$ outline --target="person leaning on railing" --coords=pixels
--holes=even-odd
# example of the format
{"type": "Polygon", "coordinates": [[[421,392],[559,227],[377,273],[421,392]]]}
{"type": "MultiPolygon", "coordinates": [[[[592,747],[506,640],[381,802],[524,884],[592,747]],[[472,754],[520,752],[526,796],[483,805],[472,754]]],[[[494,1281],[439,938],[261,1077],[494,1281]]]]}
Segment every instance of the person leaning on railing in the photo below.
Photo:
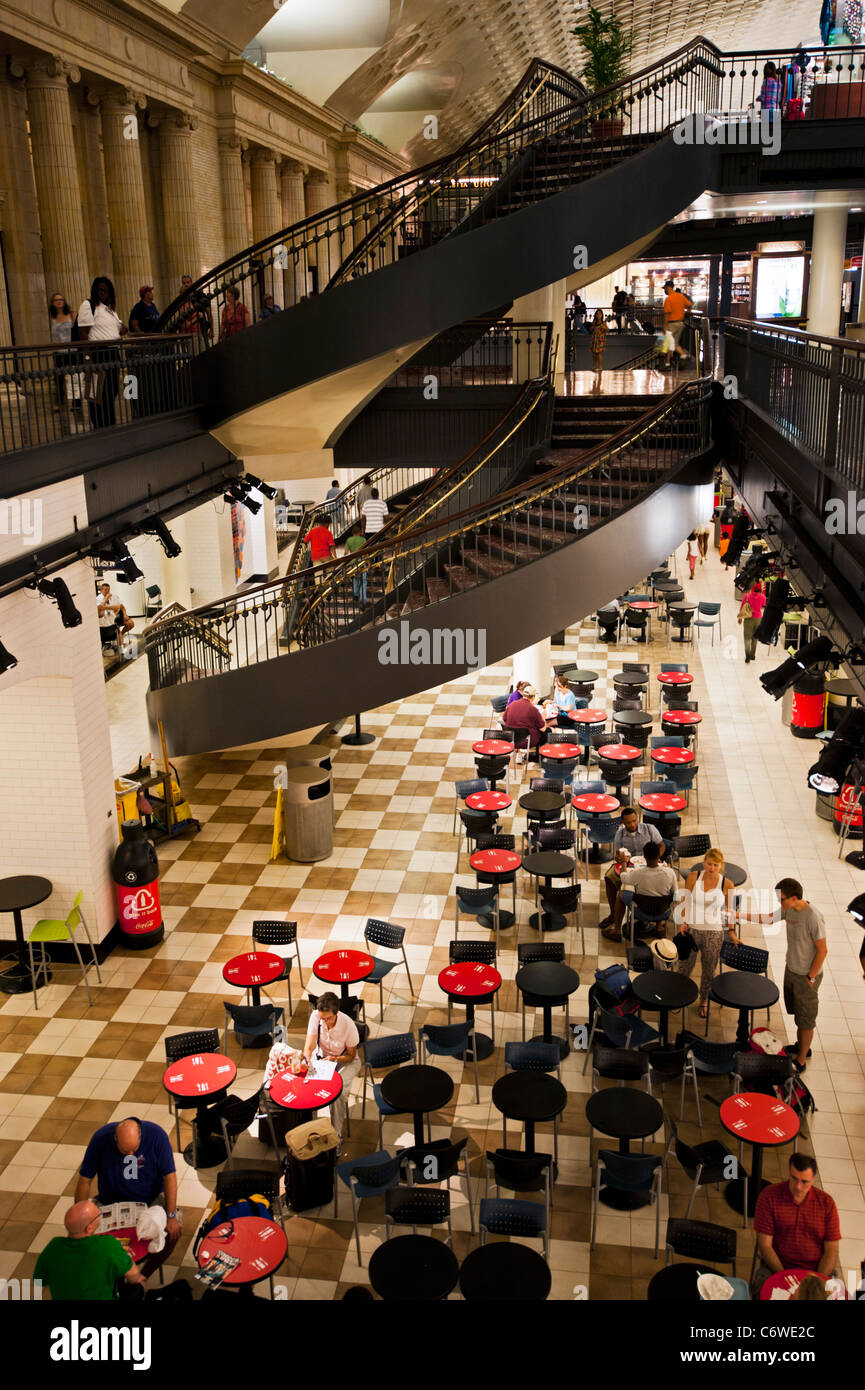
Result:
{"type": "MultiPolygon", "coordinates": [[[[49,305],[51,341],[65,347],[70,346],[76,316],[62,294],[53,294],[49,305]]],[[[57,403],[54,407],[54,413],[63,413],[67,404],[67,392],[74,391],[73,382],[77,382],[77,376],[69,375],[68,370],[72,353],[67,352],[54,354],[55,382],[57,403]]],[[[70,395],[71,405],[80,407],[80,392],[77,399],[70,395]]]]}
{"type": "Polygon", "coordinates": [[[116,403],[119,381],[119,354],[116,348],[104,345],[115,343],[129,331],[116,312],[116,294],[112,281],[106,277],[97,277],[93,281],[89,298],[83,301],[78,311],[77,322],[79,341],[100,345],[87,357],[91,370],[87,373],[88,405],[92,430],[109,427],[116,423],[116,403]]]}

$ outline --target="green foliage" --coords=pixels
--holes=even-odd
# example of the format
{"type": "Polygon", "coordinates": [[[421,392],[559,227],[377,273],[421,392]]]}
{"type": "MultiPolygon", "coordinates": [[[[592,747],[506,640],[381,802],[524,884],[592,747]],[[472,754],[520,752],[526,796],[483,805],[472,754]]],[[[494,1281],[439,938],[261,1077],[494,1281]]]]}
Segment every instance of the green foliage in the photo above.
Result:
{"type": "Polygon", "coordinates": [[[587,60],[581,74],[590,92],[597,92],[622,80],[628,73],[627,61],[633,49],[633,38],[625,34],[621,20],[613,16],[605,18],[596,6],[590,4],[587,20],[570,31],[580,42],[587,55],[587,60]]]}

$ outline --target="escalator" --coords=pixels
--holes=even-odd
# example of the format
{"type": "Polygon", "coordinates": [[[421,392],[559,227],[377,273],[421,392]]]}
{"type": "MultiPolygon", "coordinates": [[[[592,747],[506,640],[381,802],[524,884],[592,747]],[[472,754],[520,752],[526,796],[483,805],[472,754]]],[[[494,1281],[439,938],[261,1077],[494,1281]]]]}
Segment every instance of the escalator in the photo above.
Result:
{"type": "Polygon", "coordinates": [[[501,112],[456,154],[412,172],[284,230],[234,257],[204,277],[163,315],[162,328],[177,328],[196,307],[210,317],[211,342],[217,336],[228,294],[237,291],[255,319],[265,295],[272,294],[284,311],[202,351],[192,366],[195,388],[215,437],[242,457],[332,446],[349,419],[392,373],[442,330],[482,315],[557,280],[584,284],[636,255],[660,228],[714,182],[717,147],[674,144],[670,130],[681,109],[711,109],[723,78],[723,65],[715,47],[698,38],[665,60],[599,94],[569,97],[565,88],[547,108],[519,86],[501,112]]]}

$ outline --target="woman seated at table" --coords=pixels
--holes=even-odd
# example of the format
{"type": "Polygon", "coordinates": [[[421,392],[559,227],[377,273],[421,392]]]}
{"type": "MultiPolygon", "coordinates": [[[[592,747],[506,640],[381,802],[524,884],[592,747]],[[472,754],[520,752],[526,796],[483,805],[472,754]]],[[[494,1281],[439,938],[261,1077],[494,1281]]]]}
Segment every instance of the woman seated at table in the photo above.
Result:
{"type": "Polygon", "coordinates": [[[513,689],[509,694],[506,707],[511,704],[520,699],[528,682],[524,681],[518,681],[513,689]]]}
{"type": "Polygon", "coordinates": [[[505,728],[528,731],[530,749],[535,750],[542,740],[541,736],[549,729],[541,710],[536,706],[537,693],[533,686],[525,682],[520,698],[508,704],[504,712],[502,721],[505,728]]]}
{"type": "Polygon", "coordinates": [[[734,925],[724,925],[728,912],[732,918],[734,886],[731,880],[723,876],[724,856],[718,849],[710,848],[704,855],[702,869],[694,868],[687,877],[684,894],[680,894],[674,910],[677,921],[681,922],[675,943],[680,953],[678,973],[691,977],[698,953],[701,961],[700,1004],[699,1011],[701,1019],[707,1017],[708,997],[712,982],[719,971],[719,957],[726,931],[728,940],[733,944],[739,944],[734,925]]]}
{"type": "Polygon", "coordinates": [[[317,1050],[325,1060],[336,1061],[344,1089],[332,1106],[332,1123],[340,1137],[345,1123],[347,1091],[352,1081],[360,1072],[361,1064],[357,1054],[359,1035],[356,1025],[348,1014],[340,1011],[340,999],[330,991],[319,996],[317,1009],[311,1013],[302,1055],[304,1061],[310,1061],[317,1050]]]}
{"type": "Polygon", "coordinates": [[[573,721],[572,716],[577,707],[576,698],[571,690],[567,679],[563,676],[556,676],[553,697],[557,711],[557,723],[559,728],[573,728],[573,721]]]}

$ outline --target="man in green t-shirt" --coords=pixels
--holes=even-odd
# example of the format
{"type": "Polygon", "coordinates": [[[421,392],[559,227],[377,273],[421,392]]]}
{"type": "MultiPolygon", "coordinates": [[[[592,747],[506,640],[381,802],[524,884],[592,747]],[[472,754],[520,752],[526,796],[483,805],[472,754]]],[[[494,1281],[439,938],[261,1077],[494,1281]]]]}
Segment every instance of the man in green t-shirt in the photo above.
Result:
{"type": "Polygon", "coordinates": [[[38,1258],[33,1277],[48,1286],[52,1300],[103,1301],[113,1299],[115,1281],[122,1276],[128,1283],[146,1286],[146,1280],[120,1242],[110,1234],[96,1235],[100,1219],[99,1208],[91,1201],[81,1201],[72,1206],[66,1214],[64,1222],[68,1235],[52,1239],[38,1258]]]}
{"type": "MultiPolygon", "coordinates": [[[[353,528],[345,544],[346,555],[352,555],[364,546],[365,542],[361,523],[357,523],[353,528]]],[[[360,606],[365,605],[367,589],[367,573],[363,572],[354,576],[352,581],[354,596],[360,606]]]]}

